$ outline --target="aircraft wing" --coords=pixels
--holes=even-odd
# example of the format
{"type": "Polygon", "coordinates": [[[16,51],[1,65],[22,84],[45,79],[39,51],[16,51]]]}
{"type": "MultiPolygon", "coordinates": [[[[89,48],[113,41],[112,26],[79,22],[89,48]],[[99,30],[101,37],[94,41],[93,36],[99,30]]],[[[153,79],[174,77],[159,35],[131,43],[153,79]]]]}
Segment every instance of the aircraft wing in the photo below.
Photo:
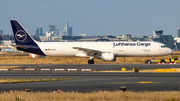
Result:
{"type": "Polygon", "coordinates": [[[90,53],[103,53],[107,51],[105,51],[97,50],[88,48],[78,47],[72,47],[73,49],[77,49],[81,51],[86,52],[89,54],[90,53]]]}

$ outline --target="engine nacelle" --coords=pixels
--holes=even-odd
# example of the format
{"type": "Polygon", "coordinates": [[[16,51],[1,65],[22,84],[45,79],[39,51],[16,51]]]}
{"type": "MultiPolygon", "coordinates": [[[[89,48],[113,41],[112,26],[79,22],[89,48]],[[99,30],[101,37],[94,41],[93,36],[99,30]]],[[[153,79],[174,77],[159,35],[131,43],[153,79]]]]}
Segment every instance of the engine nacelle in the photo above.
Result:
{"type": "Polygon", "coordinates": [[[106,53],[101,53],[100,58],[104,61],[116,61],[116,57],[115,57],[114,53],[108,52],[106,53]]]}

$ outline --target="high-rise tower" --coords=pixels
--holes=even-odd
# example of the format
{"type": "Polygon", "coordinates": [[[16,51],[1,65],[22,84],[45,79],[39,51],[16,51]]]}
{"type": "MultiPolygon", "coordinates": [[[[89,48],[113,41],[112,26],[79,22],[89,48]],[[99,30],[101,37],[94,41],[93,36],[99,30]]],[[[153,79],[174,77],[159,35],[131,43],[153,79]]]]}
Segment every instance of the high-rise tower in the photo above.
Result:
{"type": "Polygon", "coordinates": [[[69,31],[68,18],[67,20],[66,18],[66,25],[64,29],[65,31],[65,36],[68,36],[69,32],[69,31]]]}
{"type": "Polygon", "coordinates": [[[0,29],[0,35],[3,35],[3,31],[4,30],[0,29]]]}
{"type": "Polygon", "coordinates": [[[72,36],[72,27],[69,27],[68,30],[68,36],[72,36]]]}
{"type": "Polygon", "coordinates": [[[180,38],[180,27],[178,27],[177,30],[177,37],[180,38]]]}
{"type": "Polygon", "coordinates": [[[41,22],[40,24],[40,27],[36,29],[38,30],[35,31],[36,36],[41,37],[39,36],[43,36],[43,30],[41,26],[41,22]]]}
{"type": "Polygon", "coordinates": [[[68,17],[66,20],[66,25],[64,29],[64,36],[72,36],[72,27],[69,27],[68,21],[68,17]]]}
{"type": "Polygon", "coordinates": [[[56,29],[55,24],[53,26],[52,22],[50,26],[49,24],[49,30],[50,31],[46,32],[46,37],[52,36],[50,37],[55,37],[59,36],[59,31],[60,30],[56,29]]]}

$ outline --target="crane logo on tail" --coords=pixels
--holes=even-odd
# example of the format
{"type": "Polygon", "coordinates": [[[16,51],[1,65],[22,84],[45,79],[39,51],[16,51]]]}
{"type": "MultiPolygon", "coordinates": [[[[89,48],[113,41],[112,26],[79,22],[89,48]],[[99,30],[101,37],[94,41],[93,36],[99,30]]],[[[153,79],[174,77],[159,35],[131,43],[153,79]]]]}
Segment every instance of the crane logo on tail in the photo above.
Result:
{"type": "Polygon", "coordinates": [[[16,40],[22,42],[25,40],[26,40],[27,36],[26,32],[22,31],[24,30],[20,30],[16,32],[15,35],[16,40]]]}

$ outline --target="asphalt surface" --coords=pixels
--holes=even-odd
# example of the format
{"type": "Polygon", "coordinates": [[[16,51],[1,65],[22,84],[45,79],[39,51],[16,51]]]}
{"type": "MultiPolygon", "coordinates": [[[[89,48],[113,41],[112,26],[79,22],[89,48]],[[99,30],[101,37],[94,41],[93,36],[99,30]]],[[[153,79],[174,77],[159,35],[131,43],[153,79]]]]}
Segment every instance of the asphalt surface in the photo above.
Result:
{"type": "Polygon", "coordinates": [[[126,68],[126,70],[132,70],[132,68],[138,68],[139,70],[148,69],[166,68],[180,68],[180,64],[92,64],[94,65],[84,64],[81,65],[77,64],[7,64],[3,65],[1,64],[0,66],[24,66],[24,68],[34,68],[39,69],[37,68],[43,69],[41,68],[46,69],[95,69],[100,71],[111,70],[121,70],[121,68],[126,68]]]}
{"type": "MultiPolygon", "coordinates": [[[[0,91],[19,90],[25,90],[27,86],[30,90],[35,91],[52,91],[52,92],[59,89],[60,88],[64,91],[76,91],[85,92],[103,90],[108,90],[112,91],[117,90],[122,86],[126,86],[127,90],[134,91],[163,91],[170,90],[179,91],[180,87],[180,73],[117,73],[87,72],[71,72],[49,71],[3,71],[1,72],[0,73],[0,78],[74,78],[74,80],[68,81],[62,81],[44,82],[22,83],[4,84],[0,84],[0,91]]],[[[99,65],[49,65],[51,64],[45,65],[39,65],[31,64],[33,65],[26,64],[28,65],[23,65],[25,69],[26,68],[65,68],[88,69],[86,68],[101,70],[112,70],[110,69],[116,70],[114,69],[119,70],[122,68],[132,69],[133,68],[145,69],[164,68],[179,68],[180,66],[179,64],[173,65],[166,64],[164,65],[150,64],[152,65],[140,64],[118,64],[114,65],[107,64],[99,65]]]]}

